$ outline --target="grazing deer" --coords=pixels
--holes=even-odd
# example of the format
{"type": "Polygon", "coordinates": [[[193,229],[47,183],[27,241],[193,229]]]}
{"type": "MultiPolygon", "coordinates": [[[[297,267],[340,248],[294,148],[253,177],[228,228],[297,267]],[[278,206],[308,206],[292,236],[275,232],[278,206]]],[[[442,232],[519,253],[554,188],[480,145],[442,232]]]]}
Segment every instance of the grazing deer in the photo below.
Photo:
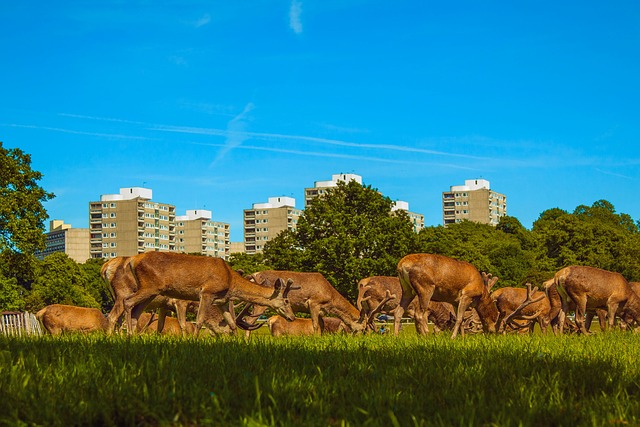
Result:
{"type": "Polygon", "coordinates": [[[576,314],[575,320],[580,332],[584,334],[588,334],[585,324],[585,314],[588,309],[607,308],[608,327],[613,329],[616,314],[636,322],[640,319],[640,299],[631,288],[626,280],[621,274],[589,266],[569,266],[560,270],[555,274],[553,284],[556,288],[562,300],[562,307],[560,315],[560,330],[562,331],[565,316],[569,309],[569,302],[573,301],[576,306],[575,310],[576,314]]]}
{"type": "MultiPolygon", "coordinates": [[[[129,264],[130,257],[116,257],[105,262],[101,268],[101,276],[107,285],[114,300],[114,304],[107,318],[109,322],[109,333],[113,333],[124,314],[124,300],[137,291],[137,285],[129,264]]],[[[167,312],[171,311],[176,313],[177,319],[184,332],[187,333],[187,312],[197,313],[198,307],[197,302],[176,299],[163,296],[157,296],[144,308],[148,311],[158,311],[157,328],[162,333],[167,312]]],[[[228,334],[232,331],[223,319],[222,310],[216,305],[207,308],[207,315],[204,322],[206,327],[216,334],[228,334]]],[[[128,318],[124,320],[127,326],[130,322],[128,318]]]]}
{"type": "MultiPolygon", "coordinates": [[[[271,287],[276,280],[289,280],[293,282],[289,295],[289,301],[294,312],[303,313],[309,313],[316,334],[321,334],[320,317],[327,315],[332,315],[342,320],[352,332],[359,333],[369,329],[375,314],[392,298],[391,294],[380,302],[380,306],[369,312],[367,316],[355,307],[332,286],[321,273],[268,270],[256,272],[249,276],[249,279],[262,286],[271,287]]],[[[252,324],[267,308],[256,306],[246,323],[252,324]]],[[[239,313],[238,318],[248,315],[249,307],[239,313]]]]}
{"type": "Polygon", "coordinates": [[[105,316],[99,309],[58,304],[53,304],[45,307],[36,313],[36,318],[50,334],[55,335],[67,332],[78,332],[85,333],[101,331],[102,332],[107,332],[109,324],[105,316]]]}
{"type": "MultiPolygon", "coordinates": [[[[273,315],[266,321],[271,335],[275,337],[286,336],[315,335],[312,319],[308,318],[296,318],[294,321],[290,322],[278,315],[273,315]]],[[[334,334],[344,331],[349,333],[349,330],[342,320],[332,317],[321,317],[319,320],[322,334],[334,334]]]]}
{"type": "MultiPolygon", "coordinates": [[[[378,306],[385,296],[387,291],[394,295],[402,295],[402,289],[399,278],[392,276],[372,276],[359,280],[358,287],[357,309],[368,315],[374,307],[378,306]]],[[[428,321],[433,322],[435,333],[444,330],[451,330],[455,324],[456,316],[452,305],[445,302],[429,301],[428,321]]],[[[400,301],[396,298],[391,300],[380,309],[381,313],[393,315],[400,301]]],[[[415,319],[416,311],[419,307],[417,298],[414,298],[409,305],[404,313],[408,316],[415,319]]],[[[416,321],[416,328],[421,323],[416,321]]]]}
{"type": "Polygon", "coordinates": [[[177,318],[171,317],[166,317],[162,328],[159,324],[159,318],[155,317],[155,313],[144,312],[140,316],[137,326],[137,333],[159,333],[166,335],[183,336],[186,331],[186,335],[193,335],[195,332],[195,327],[193,323],[187,322],[185,329],[181,326],[177,318]]]}
{"type": "MultiPolygon", "coordinates": [[[[552,278],[543,283],[543,287],[550,302],[551,309],[549,314],[550,322],[554,334],[563,333],[565,329],[570,333],[579,332],[577,325],[565,315],[570,312],[575,312],[576,307],[574,301],[568,301],[567,313],[562,310],[562,299],[552,278]],[[561,320],[564,319],[561,331],[561,320]]],[[[599,326],[602,331],[606,330],[607,326],[607,310],[600,308],[592,309],[588,307],[585,317],[585,327],[588,332],[594,316],[598,317],[599,326]]]]}
{"type": "Polygon", "coordinates": [[[528,327],[529,332],[532,333],[536,322],[540,325],[541,331],[545,333],[550,323],[549,314],[551,310],[551,304],[545,293],[541,291],[536,287],[532,290],[529,282],[526,288],[505,287],[498,289],[491,293],[491,297],[495,302],[499,312],[499,315],[496,328],[497,332],[505,333],[509,325],[513,329],[518,330],[523,327],[528,327]],[[527,323],[515,322],[518,320],[523,320],[527,323]]]}
{"type": "MultiPolygon", "coordinates": [[[[478,314],[485,332],[495,332],[495,326],[499,313],[493,301],[489,295],[489,290],[480,273],[472,264],[441,255],[421,253],[407,255],[398,262],[398,273],[403,291],[402,298],[394,315],[395,320],[394,329],[395,334],[399,335],[400,320],[412,299],[417,295],[419,303],[419,312],[428,314],[428,307],[431,300],[448,302],[457,307],[456,322],[453,329],[452,338],[456,337],[461,328],[465,311],[470,307],[474,307],[478,314]]],[[[420,324],[419,333],[423,334],[428,333],[427,314],[419,318],[420,324]]]]}
{"type": "MultiPolygon", "coordinates": [[[[133,331],[141,312],[152,299],[159,295],[185,300],[200,301],[196,319],[196,335],[205,321],[208,307],[213,304],[220,306],[224,318],[233,332],[236,328],[236,322],[228,305],[229,301],[241,301],[268,306],[290,321],[296,317],[287,298],[291,283],[285,284],[280,280],[275,283],[273,289],[264,288],[251,282],[235,271],[221,258],[165,252],[146,252],[130,258],[129,264],[137,285],[137,291],[124,299],[124,308],[129,320],[128,330],[133,331]]],[[[243,328],[243,323],[239,320],[238,325],[243,328]]]]}

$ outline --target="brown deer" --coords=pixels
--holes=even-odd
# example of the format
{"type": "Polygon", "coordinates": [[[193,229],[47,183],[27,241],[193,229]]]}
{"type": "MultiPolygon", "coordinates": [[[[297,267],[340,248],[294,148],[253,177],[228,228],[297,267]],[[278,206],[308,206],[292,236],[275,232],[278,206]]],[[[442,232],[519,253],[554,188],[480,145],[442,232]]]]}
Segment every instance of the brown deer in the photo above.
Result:
{"type": "Polygon", "coordinates": [[[588,334],[585,324],[585,314],[588,309],[607,308],[608,328],[614,328],[616,313],[625,318],[631,319],[637,323],[640,318],[640,299],[631,288],[626,280],[621,274],[593,267],[576,265],[563,268],[556,273],[553,282],[562,300],[561,321],[560,331],[562,331],[564,318],[569,309],[569,302],[573,301],[576,305],[576,313],[575,320],[580,332],[584,334],[588,334]]]}
{"type": "MultiPolygon", "coordinates": [[[[275,337],[286,336],[315,335],[312,319],[308,318],[296,318],[294,321],[290,322],[278,315],[273,315],[266,321],[271,335],[275,337]]],[[[349,332],[349,330],[342,320],[332,317],[321,317],[319,320],[322,334],[333,334],[341,332],[349,332]]]]}
{"type": "Polygon", "coordinates": [[[519,330],[525,326],[531,334],[534,329],[535,323],[538,323],[543,333],[545,333],[550,323],[549,314],[551,310],[551,304],[545,293],[537,288],[531,289],[531,284],[527,283],[526,288],[506,287],[498,289],[491,293],[491,297],[495,302],[499,312],[499,315],[496,328],[497,332],[506,333],[508,326],[515,330],[519,330]],[[526,321],[516,323],[516,319],[526,321]]]}
{"type": "Polygon", "coordinates": [[[58,304],[53,304],[45,307],[36,313],[36,318],[50,334],[57,335],[67,332],[78,332],[82,333],[97,332],[107,332],[109,324],[105,316],[99,309],[58,304]]]}
{"type": "MultiPolygon", "coordinates": [[[[390,276],[370,276],[359,281],[358,286],[357,309],[368,315],[374,307],[378,306],[385,296],[387,291],[394,295],[402,295],[402,288],[398,277],[390,276]]],[[[455,312],[451,304],[444,302],[430,301],[429,305],[428,320],[433,322],[435,333],[444,330],[451,330],[456,322],[455,312]]],[[[386,303],[379,311],[386,314],[393,315],[399,303],[399,299],[395,298],[386,303]]],[[[407,316],[415,319],[416,313],[416,308],[419,307],[417,298],[414,298],[409,305],[405,313],[407,316]]],[[[416,322],[417,328],[420,322],[416,322]]]]}
{"type": "Polygon", "coordinates": [[[137,326],[137,333],[160,333],[164,335],[168,335],[181,336],[186,335],[193,335],[195,332],[195,327],[193,323],[187,322],[185,329],[181,326],[177,318],[173,317],[166,317],[165,320],[164,325],[160,328],[158,316],[154,313],[144,312],[140,316],[137,326]]]}
{"type": "MultiPolygon", "coordinates": [[[[444,256],[433,254],[420,253],[407,255],[399,261],[397,269],[403,291],[402,298],[394,315],[395,320],[394,329],[395,335],[399,334],[400,320],[412,299],[417,295],[420,312],[428,314],[428,306],[432,298],[436,301],[448,302],[457,307],[456,321],[451,338],[455,338],[461,329],[465,311],[470,307],[475,308],[482,323],[484,331],[494,333],[496,323],[499,313],[493,301],[489,295],[489,290],[480,273],[472,264],[444,256]]],[[[420,334],[428,333],[427,314],[419,318],[421,325],[418,330],[420,334]]]]}
{"type": "MultiPolygon", "coordinates": [[[[228,305],[229,301],[241,301],[268,306],[291,322],[295,317],[287,296],[291,283],[284,284],[282,280],[276,282],[273,289],[264,288],[251,282],[235,271],[221,258],[165,252],[146,252],[130,258],[129,264],[137,284],[137,291],[124,299],[124,308],[129,320],[128,330],[133,331],[139,317],[147,304],[158,295],[185,300],[199,301],[199,308],[196,317],[196,335],[205,321],[208,307],[213,304],[220,306],[224,318],[233,332],[236,328],[236,322],[228,305]]],[[[237,323],[242,328],[242,322],[237,323]]]]}
{"type": "MultiPolygon", "coordinates": [[[[105,262],[101,268],[101,276],[107,285],[114,300],[114,304],[107,318],[109,322],[109,332],[113,333],[124,314],[124,300],[137,291],[137,285],[129,264],[130,257],[116,257],[105,262]]],[[[169,311],[176,313],[177,319],[186,334],[187,332],[187,312],[197,313],[198,306],[197,302],[176,299],[163,296],[157,296],[144,308],[148,311],[158,311],[157,326],[156,330],[162,332],[166,316],[169,311]]],[[[206,327],[216,334],[228,334],[232,331],[223,319],[222,310],[216,305],[207,308],[207,315],[204,322],[206,327]]],[[[125,323],[129,325],[129,319],[125,319],[125,323]]]]}
{"type": "MultiPolygon", "coordinates": [[[[550,302],[551,309],[549,314],[550,322],[554,334],[564,333],[565,329],[571,333],[579,332],[577,325],[565,315],[570,312],[575,312],[576,307],[574,301],[568,301],[567,313],[562,310],[562,299],[552,278],[543,283],[543,287],[550,302]],[[563,320],[562,329],[561,328],[561,320],[563,320]]],[[[602,308],[596,308],[594,309],[588,308],[585,317],[585,327],[589,332],[593,317],[597,315],[600,328],[603,331],[607,329],[607,310],[602,308]]]]}
{"type": "MultiPolygon", "coordinates": [[[[367,316],[355,307],[330,284],[322,274],[314,272],[301,272],[269,270],[254,273],[248,278],[262,286],[271,287],[276,280],[291,280],[293,284],[289,294],[289,301],[294,312],[301,313],[309,313],[311,318],[315,334],[321,334],[320,317],[327,315],[332,315],[341,319],[354,334],[370,329],[371,321],[380,308],[394,296],[392,295],[382,302],[380,307],[370,311],[367,316]]],[[[246,322],[251,325],[267,308],[256,306],[246,322]]],[[[239,318],[247,316],[250,308],[246,307],[237,317],[239,318]]]]}

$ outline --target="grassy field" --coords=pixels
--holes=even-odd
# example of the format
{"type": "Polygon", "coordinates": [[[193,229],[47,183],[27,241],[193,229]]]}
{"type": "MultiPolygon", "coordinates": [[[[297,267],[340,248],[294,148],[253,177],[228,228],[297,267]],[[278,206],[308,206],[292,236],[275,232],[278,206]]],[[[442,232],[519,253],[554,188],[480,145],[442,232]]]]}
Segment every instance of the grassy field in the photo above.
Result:
{"type": "Polygon", "coordinates": [[[408,332],[397,339],[389,335],[304,337],[276,339],[260,334],[247,341],[242,338],[211,338],[188,339],[153,336],[79,336],[15,338],[0,336],[0,425],[194,425],[419,426],[426,425],[471,426],[484,425],[511,426],[640,425],[640,334],[614,332],[582,336],[471,336],[451,341],[447,334],[420,338],[408,332]]]}

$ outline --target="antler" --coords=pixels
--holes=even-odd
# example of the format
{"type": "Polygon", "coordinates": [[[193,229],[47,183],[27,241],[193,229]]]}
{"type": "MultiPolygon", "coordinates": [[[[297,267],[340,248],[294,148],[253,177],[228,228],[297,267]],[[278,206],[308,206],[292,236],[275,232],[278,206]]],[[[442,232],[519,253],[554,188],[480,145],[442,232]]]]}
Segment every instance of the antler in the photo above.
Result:
{"type": "Polygon", "coordinates": [[[366,284],[368,285],[364,285],[360,286],[357,301],[357,305],[356,305],[359,311],[363,310],[362,309],[362,303],[371,299],[371,295],[364,297],[363,296],[371,286],[370,284],[366,284]]]}
{"type": "Polygon", "coordinates": [[[482,277],[486,288],[489,293],[491,289],[499,279],[498,277],[493,277],[491,273],[482,272],[482,277]]]}
{"type": "Polygon", "coordinates": [[[386,291],[385,297],[378,305],[375,309],[370,312],[367,321],[367,323],[372,323],[375,316],[383,307],[387,302],[393,299],[396,299],[396,294],[392,295],[388,289],[386,291]]]}
{"type": "Polygon", "coordinates": [[[531,288],[532,284],[527,282],[526,286],[527,290],[525,299],[516,310],[515,310],[505,318],[504,323],[505,325],[509,323],[514,317],[519,316],[523,309],[529,305],[533,304],[540,301],[545,298],[544,293],[537,298],[532,300],[532,295],[539,290],[537,286],[532,290],[531,288]]]}

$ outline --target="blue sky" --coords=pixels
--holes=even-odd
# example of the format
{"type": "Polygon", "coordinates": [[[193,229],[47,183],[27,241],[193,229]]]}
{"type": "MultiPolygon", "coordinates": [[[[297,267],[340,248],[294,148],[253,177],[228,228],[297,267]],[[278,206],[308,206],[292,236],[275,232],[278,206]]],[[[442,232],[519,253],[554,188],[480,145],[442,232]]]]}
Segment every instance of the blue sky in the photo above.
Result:
{"type": "Polygon", "coordinates": [[[190,209],[211,209],[215,220],[231,223],[231,241],[242,241],[242,211],[273,196],[291,196],[303,207],[303,190],[338,173],[354,173],[392,199],[408,201],[412,211],[424,214],[427,226],[441,224],[441,192],[475,177],[490,180],[492,189],[508,196],[508,213],[529,228],[544,210],[556,207],[571,211],[577,206],[606,198],[621,212],[640,220],[640,76],[640,2],[634,1],[359,1],[355,0],[235,1],[89,1],[35,2],[0,2],[0,139],[6,148],[18,147],[32,155],[32,167],[45,175],[40,185],[57,196],[45,205],[52,219],[62,219],[76,227],[88,227],[88,204],[104,194],[118,193],[121,187],[142,186],[153,189],[154,201],[175,204],[179,215],[190,209]]]}

